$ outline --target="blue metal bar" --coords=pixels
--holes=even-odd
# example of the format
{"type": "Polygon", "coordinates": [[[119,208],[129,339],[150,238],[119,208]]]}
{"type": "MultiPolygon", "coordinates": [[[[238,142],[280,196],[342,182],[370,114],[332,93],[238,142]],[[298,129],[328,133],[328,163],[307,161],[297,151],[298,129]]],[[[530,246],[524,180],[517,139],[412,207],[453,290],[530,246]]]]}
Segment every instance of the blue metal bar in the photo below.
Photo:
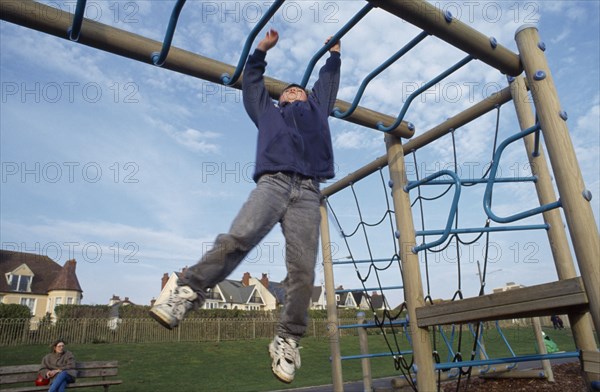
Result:
{"type": "Polygon", "coordinates": [[[547,360],[563,358],[578,358],[580,354],[577,350],[576,352],[567,352],[547,354],[525,355],[516,357],[500,358],[480,360],[467,361],[451,362],[435,364],[435,370],[441,370],[462,367],[480,366],[518,362],[535,361],[549,359],[547,360]]]}
{"type": "Polygon", "coordinates": [[[338,118],[345,118],[353,113],[357,108],[366,88],[370,81],[386,69],[414,47],[430,34],[426,32],[422,32],[416,37],[368,75],[362,82],[354,99],[351,105],[347,111],[341,112],[337,107],[333,109],[333,115],[338,118]]]}
{"type": "Polygon", "coordinates": [[[452,177],[455,185],[455,191],[448,218],[445,229],[440,238],[432,242],[423,244],[413,247],[412,252],[417,253],[422,250],[434,247],[444,242],[449,236],[457,209],[461,191],[460,179],[458,178],[457,174],[449,170],[442,170],[418,181],[412,182],[405,187],[405,191],[407,192],[416,187],[426,183],[440,176],[445,175],[452,177]]]}
{"type": "Polygon", "coordinates": [[[331,263],[335,265],[354,264],[369,263],[374,262],[372,263],[383,262],[389,262],[393,260],[389,258],[386,259],[373,259],[371,260],[369,259],[349,261],[334,261],[331,263]]]}
{"type": "Polygon", "coordinates": [[[330,39],[328,43],[323,46],[312,58],[309,63],[300,84],[304,89],[308,83],[311,74],[318,60],[335,44],[353,27],[374,7],[371,3],[368,3],[349,21],[330,39]]]}
{"type": "MultiPolygon", "coordinates": [[[[513,231],[536,230],[545,229],[543,230],[547,230],[551,227],[547,224],[537,224],[535,225],[507,226],[491,227],[473,228],[469,228],[451,229],[449,234],[468,234],[472,233],[493,232],[513,231]]],[[[416,236],[420,236],[439,235],[445,233],[445,230],[440,229],[438,230],[424,230],[415,232],[416,236]]]]}
{"type": "MultiPolygon", "coordinates": [[[[516,357],[516,355],[509,343],[503,332],[501,328],[500,329],[499,321],[496,321],[495,324],[497,330],[510,352],[513,357],[516,357]]],[[[518,363],[513,363],[512,365],[507,367],[507,369],[511,369],[516,367],[518,363]]]]}
{"type": "Polygon", "coordinates": [[[381,325],[374,323],[354,324],[342,325],[338,327],[338,329],[342,329],[365,328],[378,328],[382,327],[384,328],[388,326],[404,326],[408,324],[408,322],[405,318],[400,320],[395,320],[391,322],[386,322],[385,324],[381,325]]]}
{"type": "MultiPolygon", "coordinates": [[[[531,176],[529,177],[520,177],[496,178],[495,182],[507,183],[516,182],[537,182],[538,178],[537,176],[531,176]]],[[[486,183],[488,182],[487,178],[475,178],[473,179],[460,179],[461,184],[475,184],[486,183]]],[[[454,184],[454,181],[450,180],[436,180],[434,181],[430,181],[427,185],[447,185],[454,184]]],[[[414,181],[410,181],[409,185],[414,181]]]]}
{"type": "Polygon", "coordinates": [[[420,88],[416,90],[408,97],[401,110],[395,122],[391,125],[386,127],[382,122],[378,122],[377,125],[378,130],[385,132],[388,132],[398,127],[402,121],[410,105],[415,98],[428,89],[456,71],[474,59],[474,56],[469,55],[435,78],[425,84],[420,88]]]}
{"type": "Polygon", "coordinates": [[[257,24],[252,30],[247,38],[233,76],[230,76],[228,72],[221,75],[221,80],[224,85],[232,85],[238,80],[241,75],[248,55],[252,45],[256,37],[263,27],[267,24],[269,20],[283,4],[285,0],[276,0],[270,7],[267,12],[263,15],[257,24]]]}
{"type": "Polygon", "coordinates": [[[380,291],[387,290],[397,289],[401,289],[404,287],[402,286],[390,286],[388,287],[376,287],[372,288],[356,289],[343,289],[335,290],[336,295],[337,294],[341,293],[345,293],[357,291],[377,291],[382,290],[380,291]]]}
{"type": "Polygon", "coordinates": [[[532,153],[533,158],[534,157],[538,157],[540,155],[539,153],[540,135],[540,129],[539,129],[535,132],[534,143],[534,149],[532,153]]]}
{"type": "Polygon", "coordinates": [[[160,53],[158,52],[153,52],[151,56],[152,61],[154,65],[158,66],[162,66],[166,59],[171,46],[172,41],[178,20],[181,11],[186,1],[187,0],[177,0],[172,12],[164,39],[162,48],[160,53]]]}
{"type": "Polygon", "coordinates": [[[359,355],[341,356],[342,361],[343,360],[350,360],[357,359],[370,358],[396,356],[400,356],[409,355],[413,353],[412,349],[409,351],[402,351],[398,353],[392,353],[388,352],[384,353],[362,354],[359,355]]]}
{"type": "MultiPolygon", "coordinates": [[[[445,343],[448,350],[448,360],[450,361],[455,355],[455,354],[452,347],[452,343],[449,342],[447,337],[446,336],[444,331],[443,330],[442,326],[439,326],[440,335],[441,335],[445,343]]],[[[452,333],[454,334],[454,324],[453,327],[452,333]]]]}
{"type": "Polygon", "coordinates": [[[540,125],[537,124],[508,138],[501,143],[494,154],[493,161],[488,179],[488,183],[484,195],[483,205],[487,216],[494,221],[500,223],[509,223],[557,208],[561,206],[561,202],[558,201],[541,206],[522,212],[513,215],[508,217],[500,217],[494,214],[491,210],[491,203],[493,187],[501,156],[505,148],[510,144],[540,129],[540,125]]]}
{"type": "Polygon", "coordinates": [[[68,30],[68,35],[70,40],[77,42],[79,39],[80,34],[87,0],[78,0],[77,2],[72,25],[68,30]]]}

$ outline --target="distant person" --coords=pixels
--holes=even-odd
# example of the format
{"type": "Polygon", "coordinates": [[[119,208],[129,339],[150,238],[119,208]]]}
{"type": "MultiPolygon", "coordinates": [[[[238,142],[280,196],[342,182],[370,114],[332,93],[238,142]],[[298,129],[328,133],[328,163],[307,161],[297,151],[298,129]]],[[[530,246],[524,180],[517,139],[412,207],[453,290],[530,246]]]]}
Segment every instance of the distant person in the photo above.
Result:
{"type": "Polygon", "coordinates": [[[69,351],[65,349],[65,342],[59,339],[52,344],[51,349],[51,353],[47,354],[42,360],[41,367],[38,374],[51,381],[49,392],[64,392],[66,388],[67,384],[74,382],[77,375],[75,368],[76,365],[74,355],[69,351]]]}
{"type": "Polygon", "coordinates": [[[288,85],[282,92],[277,104],[271,99],[263,76],[267,65],[266,55],[278,42],[279,34],[272,28],[258,44],[253,54],[249,56],[244,71],[242,86],[244,107],[250,118],[258,129],[258,137],[254,178],[256,185],[226,234],[218,235],[212,249],[206,253],[198,263],[186,270],[167,300],[155,304],[150,311],[151,316],[167,328],[175,328],[190,309],[203,305],[208,290],[225,279],[242,261],[249,252],[279,223],[286,242],[285,264],[288,272],[284,282],[286,295],[280,321],[274,338],[269,347],[274,375],[283,382],[291,383],[300,364],[299,342],[307,327],[307,313],[313,288],[319,235],[321,194],[320,182],[334,177],[333,151],[328,119],[336,99],[340,74],[340,43],[336,42],[330,48],[329,57],[319,72],[319,77],[310,92],[296,84],[288,85]]]}
{"type": "Polygon", "coordinates": [[[564,329],[564,327],[563,320],[557,315],[552,315],[550,319],[553,324],[553,328],[556,329],[564,329]]]}
{"type": "Polygon", "coordinates": [[[561,317],[557,315],[556,317],[558,322],[559,328],[560,329],[564,329],[564,326],[563,321],[561,317]]]}

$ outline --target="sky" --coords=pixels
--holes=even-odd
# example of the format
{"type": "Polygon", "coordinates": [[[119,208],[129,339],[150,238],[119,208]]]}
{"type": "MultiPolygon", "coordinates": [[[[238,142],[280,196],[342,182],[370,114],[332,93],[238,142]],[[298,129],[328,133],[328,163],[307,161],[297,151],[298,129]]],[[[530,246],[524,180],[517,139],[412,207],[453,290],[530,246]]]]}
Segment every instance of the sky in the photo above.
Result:
{"type": "MultiPolygon", "coordinates": [[[[241,93],[236,90],[87,47],[2,21],[0,25],[0,58],[1,82],[0,131],[2,172],[0,202],[0,248],[46,255],[61,264],[74,257],[85,304],[106,304],[114,294],[138,304],[147,304],[159,294],[162,275],[196,263],[218,234],[225,232],[254,185],[252,180],[256,130],[243,109],[241,93]]],[[[600,1],[438,1],[432,3],[517,53],[514,33],[522,24],[536,24],[547,47],[545,52],[563,108],[568,114],[568,125],[598,225],[600,185],[600,1]]],[[[362,1],[306,1],[287,1],[260,34],[273,27],[280,32],[280,41],[268,54],[266,75],[288,82],[299,82],[310,59],[328,37],[334,34],[366,3],[362,1]]],[[[229,64],[237,64],[247,35],[269,6],[267,2],[219,2],[187,0],[179,20],[172,45],[229,64]]],[[[353,231],[361,220],[372,224],[386,217],[382,225],[368,228],[366,240],[361,229],[346,242],[332,222],[331,233],[334,260],[390,258],[394,251],[393,233],[386,215],[388,169],[354,185],[359,209],[350,190],[328,198],[345,234],[353,231]]],[[[416,27],[380,9],[374,9],[342,39],[341,86],[337,97],[351,103],[363,78],[420,32],[416,27]]],[[[464,57],[465,53],[431,36],[370,83],[359,105],[396,117],[409,94],[464,57]]],[[[495,110],[454,132],[426,147],[407,157],[407,169],[410,180],[455,166],[454,155],[461,178],[482,177],[493,153],[497,114],[495,110]]],[[[505,75],[481,62],[473,61],[413,101],[405,117],[421,133],[507,86],[505,75]]],[[[557,280],[545,231],[493,233],[488,241],[487,290],[512,282],[528,286],[557,280]]],[[[419,254],[425,294],[437,298],[450,298],[459,290],[467,297],[479,293],[477,262],[484,263],[486,243],[482,237],[469,247],[452,245],[439,253],[419,254]]],[[[174,1],[89,1],[85,17],[162,42],[174,1]]],[[[386,153],[382,132],[330,118],[336,166],[336,181],[386,153]]],[[[284,238],[277,226],[228,278],[240,280],[245,271],[258,278],[265,272],[273,282],[285,279],[284,238]]],[[[511,215],[538,205],[532,183],[495,185],[492,210],[499,216],[511,215]]],[[[458,211],[460,227],[484,227],[486,217],[482,207],[484,186],[463,187],[458,211]]],[[[418,202],[412,211],[416,228],[438,229],[444,226],[453,190],[448,195],[423,205],[423,222],[418,202]]],[[[504,177],[530,175],[524,146],[519,142],[512,144],[502,156],[500,171],[504,177]]],[[[337,266],[334,272],[336,286],[363,288],[357,276],[367,277],[368,264],[337,266]]],[[[497,143],[520,130],[511,101],[500,108],[497,143]]],[[[395,263],[385,270],[371,272],[364,287],[401,286],[399,268],[395,263]]],[[[47,5],[73,13],[76,1],[44,1],[47,5]]],[[[395,289],[387,294],[393,307],[402,301],[402,291],[395,289]]],[[[445,188],[431,186],[422,188],[423,196],[439,195],[445,188]]],[[[319,255],[315,285],[323,281],[322,259],[319,255]]],[[[537,224],[543,221],[538,215],[514,224],[537,224]]],[[[463,242],[475,240],[476,235],[464,235],[463,242]]]]}

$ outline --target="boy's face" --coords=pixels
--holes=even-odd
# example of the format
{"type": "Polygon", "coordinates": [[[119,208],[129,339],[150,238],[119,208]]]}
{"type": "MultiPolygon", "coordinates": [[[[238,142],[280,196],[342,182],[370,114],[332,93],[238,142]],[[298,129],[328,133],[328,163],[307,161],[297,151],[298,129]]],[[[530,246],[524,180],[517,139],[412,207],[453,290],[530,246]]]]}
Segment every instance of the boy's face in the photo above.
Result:
{"type": "Polygon", "coordinates": [[[307,101],[307,95],[305,91],[301,87],[293,86],[288,88],[283,91],[280,97],[279,102],[281,104],[285,102],[291,103],[295,101],[307,101]]]}

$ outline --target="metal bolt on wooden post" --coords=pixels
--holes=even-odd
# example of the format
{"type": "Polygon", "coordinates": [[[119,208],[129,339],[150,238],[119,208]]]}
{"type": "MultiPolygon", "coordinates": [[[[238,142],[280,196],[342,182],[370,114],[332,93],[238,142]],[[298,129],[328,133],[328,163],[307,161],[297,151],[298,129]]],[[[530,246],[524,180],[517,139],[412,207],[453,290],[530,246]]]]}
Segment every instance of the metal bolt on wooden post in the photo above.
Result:
{"type": "Polygon", "coordinates": [[[590,202],[585,196],[586,189],[565,118],[560,115],[563,111],[544,52],[538,45],[540,39],[537,27],[526,25],[517,30],[515,37],[530,88],[556,182],[571,239],[589,303],[589,308],[597,335],[600,331],[600,262],[600,239],[590,202]]]}

